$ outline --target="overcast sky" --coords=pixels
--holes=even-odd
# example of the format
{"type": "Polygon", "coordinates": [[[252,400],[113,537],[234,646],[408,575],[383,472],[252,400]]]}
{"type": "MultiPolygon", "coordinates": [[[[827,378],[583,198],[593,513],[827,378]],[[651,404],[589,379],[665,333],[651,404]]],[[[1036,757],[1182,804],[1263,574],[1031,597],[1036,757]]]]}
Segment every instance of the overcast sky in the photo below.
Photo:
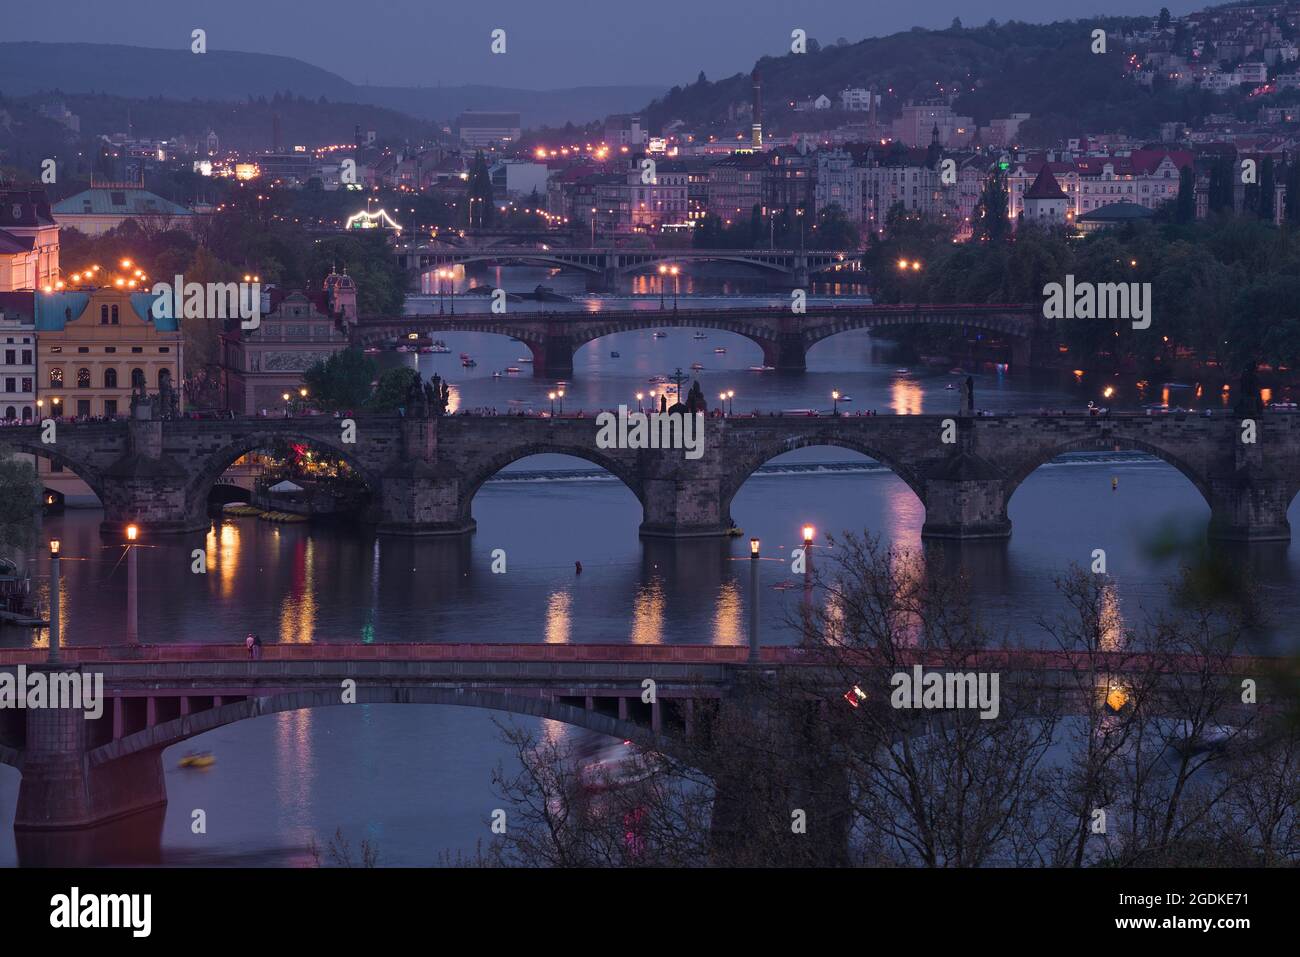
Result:
{"type": "Polygon", "coordinates": [[[701,68],[713,79],[748,69],[760,55],[788,52],[790,31],[797,27],[824,43],[886,35],[915,26],[942,28],[958,15],[968,27],[990,19],[1039,22],[1083,18],[1090,14],[1154,15],[1163,4],[1178,15],[1210,4],[1156,0],[921,0],[906,3],[875,0],[496,0],[482,3],[441,0],[216,0],[199,4],[189,0],[76,0],[44,3],[4,0],[2,40],[109,42],[158,47],[189,47],[191,29],[206,29],[209,48],[287,55],[326,68],[354,82],[388,85],[487,84],[542,89],[582,85],[646,84],[662,87],[693,80],[701,68]],[[490,54],[490,32],[495,28],[506,29],[507,54],[490,54]]]}

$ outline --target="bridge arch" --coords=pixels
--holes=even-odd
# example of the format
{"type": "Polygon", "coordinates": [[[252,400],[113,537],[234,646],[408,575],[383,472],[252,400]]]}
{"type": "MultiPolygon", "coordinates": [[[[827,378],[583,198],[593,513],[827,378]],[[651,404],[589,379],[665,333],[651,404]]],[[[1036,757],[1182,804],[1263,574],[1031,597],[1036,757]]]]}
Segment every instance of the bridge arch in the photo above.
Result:
{"type": "MultiPolygon", "coordinates": [[[[0,450],[18,454],[30,454],[38,458],[42,458],[65,469],[86,484],[96,496],[102,505],[106,500],[104,489],[104,477],[99,469],[61,450],[60,443],[44,444],[39,439],[39,432],[33,440],[24,438],[14,439],[4,434],[4,430],[0,430],[0,450]]],[[[62,449],[76,444],[70,441],[63,444],[62,449]]],[[[34,430],[39,430],[40,426],[34,426],[34,430]]],[[[40,480],[38,467],[38,481],[40,480]]]]}
{"type": "Polygon", "coordinates": [[[644,509],[645,501],[642,486],[634,467],[611,456],[604,455],[597,449],[576,444],[553,444],[542,442],[531,442],[514,446],[479,463],[465,476],[460,497],[460,518],[466,522],[472,521],[472,502],[483,484],[503,469],[517,461],[535,455],[541,454],[570,456],[588,461],[607,471],[621,482],[636,498],[644,509]]]}
{"type": "Polygon", "coordinates": [[[1195,468],[1179,456],[1153,443],[1125,436],[1087,437],[1042,448],[1021,462],[1004,482],[1004,499],[1008,505],[1015,492],[1025,480],[1042,466],[1067,453],[1080,452],[1138,451],[1152,456],[1174,467],[1195,487],[1207,504],[1213,507],[1214,501],[1205,477],[1195,468]]]}
{"type": "Polygon", "coordinates": [[[442,262],[421,263],[419,271],[424,275],[443,266],[450,265],[468,266],[480,263],[493,264],[506,264],[533,265],[565,270],[571,270],[587,274],[598,274],[603,271],[598,264],[586,263],[571,257],[559,257],[540,251],[503,248],[498,251],[460,256],[453,255],[439,258],[442,262]]]}
{"type": "Polygon", "coordinates": [[[758,468],[781,455],[803,448],[823,446],[842,448],[859,453],[884,465],[910,488],[920,502],[925,503],[924,481],[920,475],[896,456],[873,443],[867,443],[853,437],[838,435],[821,429],[811,432],[794,434],[764,444],[750,453],[730,459],[730,466],[724,479],[721,493],[724,507],[728,509],[733,498],[758,468]]]}
{"type": "MultiPolygon", "coordinates": [[[[672,749],[672,741],[640,724],[558,701],[550,696],[468,688],[357,684],[355,704],[425,704],[470,707],[525,716],[547,718],[663,751],[672,749]]],[[[86,756],[93,767],[143,752],[159,751],[216,728],[260,716],[312,708],[344,705],[338,686],[246,698],[222,706],[165,721],[93,749],[86,756]]],[[[0,749],[0,760],[10,757],[19,756],[13,749],[0,749]]]]}
{"type": "Polygon", "coordinates": [[[212,489],[229,467],[243,455],[259,449],[272,447],[279,441],[297,442],[324,451],[344,461],[361,476],[373,495],[378,495],[382,486],[381,476],[366,463],[358,459],[354,451],[341,443],[304,430],[257,428],[250,432],[242,434],[207,455],[188,480],[185,491],[185,501],[198,510],[205,509],[212,489]]]}

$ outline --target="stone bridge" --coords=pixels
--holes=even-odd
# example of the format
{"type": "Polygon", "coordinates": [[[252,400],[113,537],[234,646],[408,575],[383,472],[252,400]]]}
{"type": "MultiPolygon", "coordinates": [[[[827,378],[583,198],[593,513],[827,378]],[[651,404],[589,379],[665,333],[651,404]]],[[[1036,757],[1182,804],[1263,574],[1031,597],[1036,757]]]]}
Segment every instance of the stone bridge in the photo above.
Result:
{"type": "Polygon", "coordinates": [[[532,353],[534,374],[571,379],[574,355],[581,346],[604,336],[637,330],[669,328],[709,328],[734,333],[755,342],[763,350],[764,364],[782,371],[804,371],[807,351],[819,341],[845,331],[924,325],[976,330],[1007,341],[1013,369],[1027,368],[1035,340],[1043,337],[1041,306],[1020,304],[920,305],[811,306],[799,315],[787,307],[709,309],[687,308],[605,311],[590,313],[568,312],[518,312],[501,315],[419,315],[364,319],[352,327],[355,344],[374,347],[390,340],[405,340],[412,332],[435,336],[449,332],[475,332],[507,335],[523,341],[532,353]]]}
{"type": "MultiPolygon", "coordinates": [[[[836,706],[845,689],[845,668],[887,674],[898,667],[869,654],[822,656],[817,648],[777,647],[760,649],[757,658],[739,646],[318,644],[267,646],[263,660],[249,661],[240,647],[209,645],[121,645],[66,648],[60,663],[47,662],[45,649],[0,649],[0,673],[17,686],[39,671],[47,681],[75,677],[102,681],[103,701],[97,716],[69,707],[0,709],[0,762],[17,767],[22,774],[15,816],[16,830],[84,829],[166,804],[162,753],[167,748],[233,722],[299,709],[360,704],[442,704],[548,718],[685,758],[697,722],[714,713],[724,698],[736,700],[783,669],[800,668],[810,677],[817,708],[836,706]],[[645,702],[646,678],[654,682],[653,701],[645,702]]],[[[1001,671],[1014,681],[1030,675],[1034,691],[1078,695],[1081,678],[1100,694],[1135,675],[1155,673],[1177,685],[1179,675],[1272,673],[1280,661],[1242,656],[1210,662],[1191,656],[1160,658],[1114,651],[1095,654],[998,649],[962,658],[961,670],[1001,671]]],[[[904,656],[903,667],[952,668],[940,653],[918,650],[904,656]]]]}
{"type": "Polygon", "coordinates": [[[591,289],[612,289],[620,276],[655,270],[661,265],[679,265],[700,262],[725,262],[750,266],[792,287],[806,286],[812,274],[829,271],[857,271],[861,269],[860,254],[854,250],[724,249],[681,249],[675,250],[584,248],[552,248],[538,243],[534,248],[498,246],[459,247],[438,246],[402,247],[398,249],[399,263],[414,274],[421,274],[440,267],[478,263],[543,265],[587,273],[591,289]]]}
{"type": "Polygon", "coordinates": [[[371,488],[370,518],[380,532],[405,535],[457,535],[473,531],[472,501],[482,484],[510,463],[536,453],[568,454],[592,462],[620,480],[642,504],[642,535],[681,538],[725,535],[732,526],[731,502],[749,475],[773,457],[807,446],[836,446],[859,452],[887,466],[914,492],[926,510],[923,536],[960,539],[995,538],[1011,534],[1007,505],[1016,488],[1039,466],[1068,451],[1138,450],[1166,461],[1188,478],[1209,504],[1211,537],[1251,542],[1289,540],[1287,509],[1300,484],[1300,415],[1267,411],[1256,420],[1256,442],[1244,443],[1241,424],[1230,416],[1165,415],[796,416],[704,417],[703,453],[692,460],[683,450],[600,448],[595,418],[452,415],[440,417],[359,416],[349,421],[321,415],[286,419],[188,420],[58,424],[54,443],[43,443],[40,426],[0,428],[0,449],[49,457],[85,480],[105,505],[104,531],[116,534],[133,522],[145,535],[206,529],[208,495],[220,476],[241,454],[286,440],[303,443],[349,463],[371,488]],[[355,442],[343,442],[348,421],[355,423],[355,442]]]}

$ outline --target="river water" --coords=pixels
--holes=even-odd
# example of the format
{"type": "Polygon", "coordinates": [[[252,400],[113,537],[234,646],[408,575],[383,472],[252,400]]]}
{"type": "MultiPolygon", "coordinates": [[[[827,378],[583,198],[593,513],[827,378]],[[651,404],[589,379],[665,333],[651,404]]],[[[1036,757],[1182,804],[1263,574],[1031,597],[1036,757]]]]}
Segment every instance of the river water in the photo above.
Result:
{"type": "MultiPolygon", "coordinates": [[[[154,541],[139,550],[140,632],[143,642],[238,642],[251,629],[268,642],[537,642],[743,644],[749,604],[747,538],[760,536],[765,554],[787,560],[764,562],[759,601],[764,641],[790,641],[785,623],[802,597],[788,560],[805,522],[819,529],[815,562],[833,558],[823,532],[867,531],[906,548],[919,548],[923,510],[912,492],[888,471],[843,449],[810,448],[776,458],[745,484],[732,505],[744,539],[679,544],[637,539],[640,507],[628,489],[583,460],[539,455],[515,463],[483,487],[473,504],[477,533],[459,541],[380,538],[345,526],[268,524],[249,518],[222,519],[206,534],[154,541]],[[190,551],[207,548],[208,574],[190,573],[190,551]],[[490,573],[492,550],[507,554],[507,574],[490,573]]],[[[301,865],[339,829],[353,846],[372,840],[383,864],[423,865],[490,839],[491,769],[515,766],[488,712],[450,707],[360,706],[268,716],[218,729],[166,753],[169,798],[159,852],[149,824],[128,825],[121,845],[91,855],[98,864],[142,859],[172,864],[301,865]],[[201,771],[176,768],[178,755],[196,747],[213,751],[217,764],[201,771]],[[190,833],[191,811],[207,811],[207,833],[190,833]]],[[[1038,619],[1058,613],[1052,579],[1104,547],[1123,616],[1130,622],[1162,609],[1173,566],[1151,557],[1150,544],[1164,529],[1202,530],[1209,510],[1190,482],[1163,462],[1137,455],[1070,455],[1037,470],[1009,503],[1014,535],[1003,543],[925,546],[928,558],[964,569],[990,628],[1041,640],[1038,619]]],[[[853,398],[843,411],[874,409],[881,414],[955,411],[958,394],[948,368],[900,367],[886,343],[850,332],[813,347],[802,377],[748,371],[762,360],[757,346],[730,334],[675,329],[659,340],[648,331],[609,337],[581,349],[565,391],[564,409],[613,407],[655,387],[646,380],[700,362],[697,376],[711,404],[722,390],[733,390],[735,411],[830,407],[832,389],[853,398]]],[[[121,548],[99,539],[97,510],[72,510],[46,520],[46,534],[63,540],[62,629],[66,643],[102,643],[105,623],[125,620],[126,580],[121,548]]],[[[528,352],[504,337],[449,333],[450,355],[419,356],[421,371],[448,376],[459,408],[546,408],[557,385],[522,372],[492,378],[528,352]],[[458,353],[475,356],[477,369],[461,369],[458,353]]],[[[1072,376],[1025,376],[988,366],[975,369],[977,405],[994,410],[1075,409],[1100,396],[1098,385],[1072,376]]],[[[1239,551],[1276,622],[1295,620],[1300,543],[1239,551]]],[[[0,865],[18,862],[11,822],[19,774],[0,766],[0,865]]],[[[1255,636],[1256,651],[1279,654],[1300,648],[1296,631],[1277,624],[1255,636]]],[[[45,635],[0,630],[5,646],[45,645],[45,635]]],[[[583,734],[546,721],[514,719],[543,734],[583,734]]],[[[624,307],[620,298],[582,302],[576,308],[624,307]]],[[[524,269],[512,277],[522,291],[536,284],[524,269]]],[[[412,301],[410,311],[429,312],[428,299],[412,301]]],[[[754,303],[781,300],[750,292],[754,303]]],[[[36,587],[49,588],[43,564],[36,587]]],[[[637,305],[657,309],[653,294],[637,305]]]]}

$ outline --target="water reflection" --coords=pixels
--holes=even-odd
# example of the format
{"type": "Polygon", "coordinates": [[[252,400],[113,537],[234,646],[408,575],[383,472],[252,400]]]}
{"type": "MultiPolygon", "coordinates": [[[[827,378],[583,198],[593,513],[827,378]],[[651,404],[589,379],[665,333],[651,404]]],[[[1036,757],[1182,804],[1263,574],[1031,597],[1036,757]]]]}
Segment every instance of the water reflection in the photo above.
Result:
{"type": "Polygon", "coordinates": [[[901,377],[895,379],[891,387],[890,395],[892,411],[896,414],[903,415],[922,415],[924,399],[922,388],[919,382],[910,378],[901,377]]]}
{"type": "Polygon", "coordinates": [[[549,644],[566,644],[570,642],[572,621],[571,616],[572,594],[567,589],[552,592],[547,603],[545,642],[549,644]]]}

